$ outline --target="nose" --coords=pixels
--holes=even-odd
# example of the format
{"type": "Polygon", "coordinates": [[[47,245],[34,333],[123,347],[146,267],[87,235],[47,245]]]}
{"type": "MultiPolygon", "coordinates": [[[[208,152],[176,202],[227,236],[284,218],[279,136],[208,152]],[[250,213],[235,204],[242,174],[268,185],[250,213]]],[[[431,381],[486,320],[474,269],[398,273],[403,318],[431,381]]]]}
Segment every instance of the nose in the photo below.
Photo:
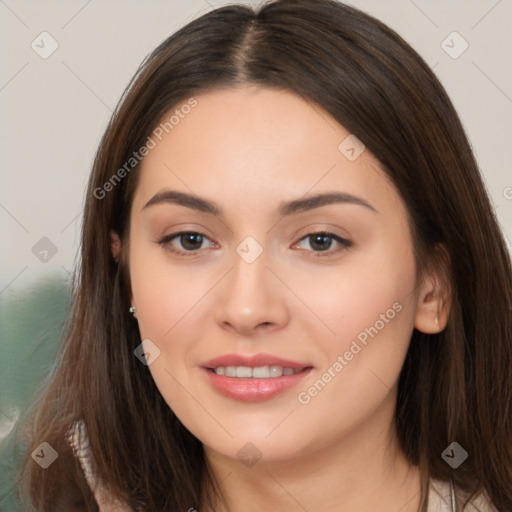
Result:
{"type": "Polygon", "coordinates": [[[267,332],[284,327],[289,320],[289,312],[286,301],[286,287],[267,266],[268,262],[264,251],[253,263],[248,263],[235,254],[233,269],[226,276],[219,291],[220,294],[216,310],[216,320],[222,328],[245,336],[249,336],[262,332],[267,332]]]}

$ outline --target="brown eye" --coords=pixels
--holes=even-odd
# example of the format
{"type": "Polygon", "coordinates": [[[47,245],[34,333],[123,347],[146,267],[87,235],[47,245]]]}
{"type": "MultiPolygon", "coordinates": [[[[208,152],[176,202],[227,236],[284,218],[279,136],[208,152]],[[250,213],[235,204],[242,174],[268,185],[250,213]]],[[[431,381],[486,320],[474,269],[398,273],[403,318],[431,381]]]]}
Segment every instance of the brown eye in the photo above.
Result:
{"type": "Polygon", "coordinates": [[[207,237],[200,233],[191,231],[184,231],[182,232],[174,233],[165,237],[161,240],[157,242],[166,248],[164,249],[181,254],[189,253],[193,254],[197,251],[204,248],[203,243],[210,240],[207,237]]]}
{"type": "Polygon", "coordinates": [[[306,248],[309,252],[313,252],[313,256],[325,256],[337,253],[352,245],[350,241],[332,233],[326,232],[317,232],[315,233],[311,233],[302,238],[299,242],[299,244],[305,241],[309,242],[306,248]],[[332,250],[333,244],[338,244],[338,248],[332,250]]]}

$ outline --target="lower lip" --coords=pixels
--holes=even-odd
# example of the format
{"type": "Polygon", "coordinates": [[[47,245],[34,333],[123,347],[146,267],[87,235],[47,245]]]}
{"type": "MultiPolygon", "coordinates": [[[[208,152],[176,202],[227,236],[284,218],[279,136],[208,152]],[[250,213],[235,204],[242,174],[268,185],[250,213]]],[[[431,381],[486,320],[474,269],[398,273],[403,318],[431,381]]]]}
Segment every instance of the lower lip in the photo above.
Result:
{"type": "Polygon", "coordinates": [[[213,387],[224,396],[242,401],[255,402],[267,400],[291,388],[296,385],[309,374],[312,368],[308,368],[296,374],[270,378],[236,378],[219,375],[209,369],[203,368],[203,370],[213,387]]]}

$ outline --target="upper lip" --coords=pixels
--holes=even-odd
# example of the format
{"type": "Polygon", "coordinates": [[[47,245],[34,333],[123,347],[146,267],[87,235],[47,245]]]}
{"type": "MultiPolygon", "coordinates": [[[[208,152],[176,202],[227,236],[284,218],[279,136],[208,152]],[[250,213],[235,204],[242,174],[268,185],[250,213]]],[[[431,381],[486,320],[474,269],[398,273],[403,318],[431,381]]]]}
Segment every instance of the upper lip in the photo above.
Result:
{"type": "Polygon", "coordinates": [[[297,362],[281,358],[270,354],[261,353],[253,355],[232,354],[228,354],[217,357],[203,363],[202,367],[213,369],[218,367],[239,366],[253,367],[270,366],[279,366],[283,368],[300,369],[311,367],[311,364],[297,362]]]}

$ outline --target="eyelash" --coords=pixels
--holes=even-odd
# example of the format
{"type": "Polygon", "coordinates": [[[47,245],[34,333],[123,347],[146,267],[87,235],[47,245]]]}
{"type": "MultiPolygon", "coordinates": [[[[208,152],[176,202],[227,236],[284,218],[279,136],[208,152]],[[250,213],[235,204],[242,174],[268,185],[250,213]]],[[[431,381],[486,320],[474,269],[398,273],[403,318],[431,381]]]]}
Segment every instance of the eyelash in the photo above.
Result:
{"type": "MultiPolygon", "coordinates": [[[[325,231],[318,231],[309,233],[301,238],[298,243],[316,235],[322,235],[325,237],[330,238],[338,242],[342,247],[335,250],[317,251],[306,251],[313,253],[307,256],[310,257],[322,257],[331,256],[340,252],[352,246],[352,242],[333,233],[325,231]]],[[[182,256],[196,256],[201,249],[197,249],[192,251],[183,251],[172,247],[170,242],[175,238],[185,235],[191,234],[200,236],[204,239],[208,239],[208,237],[201,233],[196,231],[181,231],[166,236],[157,242],[167,250],[182,256]]]]}

